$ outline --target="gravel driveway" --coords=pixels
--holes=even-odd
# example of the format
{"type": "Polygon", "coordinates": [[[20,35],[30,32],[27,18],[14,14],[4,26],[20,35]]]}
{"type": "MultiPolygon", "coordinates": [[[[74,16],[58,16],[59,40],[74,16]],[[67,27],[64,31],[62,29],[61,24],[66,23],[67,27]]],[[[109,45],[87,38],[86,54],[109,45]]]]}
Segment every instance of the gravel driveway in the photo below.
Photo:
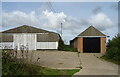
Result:
{"type": "Polygon", "coordinates": [[[33,55],[32,59],[32,63],[33,62],[41,66],[46,67],[58,69],[80,69],[78,67],[80,66],[80,62],[78,57],[78,53],[76,52],[72,52],[58,51],[34,51],[34,53],[30,53],[29,52],[29,56],[32,54],[33,55]],[[39,57],[40,59],[37,61],[37,60],[39,57]]]}
{"type": "Polygon", "coordinates": [[[101,54],[97,53],[81,53],[79,58],[78,56],[78,53],[77,52],[73,52],[57,51],[35,51],[31,52],[30,50],[29,54],[29,58],[31,58],[31,63],[36,63],[38,65],[45,67],[57,69],[80,69],[77,67],[80,67],[80,63],[82,62],[82,66],[83,68],[78,72],[73,75],[118,75],[118,65],[108,62],[104,60],[102,60],[96,57],[97,56],[101,56],[101,54]],[[32,58],[31,56],[32,54],[32,58]]]}
{"type": "Polygon", "coordinates": [[[82,65],[83,69],[79,70],[81,71],[74,74],[75,75],[118,75],[118,65],[108,62],[104,60],[102,60],[96,57],[96,54],[98,56],[99,55],[100,56],[99,52],[98,54],[96,53],[81,53],[80,57],[82,61],[82,65]]]}

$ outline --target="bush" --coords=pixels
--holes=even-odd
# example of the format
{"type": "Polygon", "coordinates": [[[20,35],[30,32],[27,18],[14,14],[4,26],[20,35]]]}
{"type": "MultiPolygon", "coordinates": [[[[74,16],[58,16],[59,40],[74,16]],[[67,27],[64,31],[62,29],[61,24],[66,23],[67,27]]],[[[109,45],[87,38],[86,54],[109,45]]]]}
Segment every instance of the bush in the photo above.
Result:
{"type": "Polygon", "coordinates": [[[120,49],[119,51],[120,45],[120,37],[119,36],[115,36],[113,39],[108,41],[108,46],[107,51],[105,55],[105,57],[112,60],[117,61],[119,62],[120,60],[120,49]]]}
{"type": "Polygon", "coordinates": [[[2,61],[2,77],[20,77],[18,76],[23,77],[53,77],[53,75],[56,77],[62,77],[62,75],[65,76],[67,75],[67,77],[70,77],[75,73],[79,71],[79,69],[64,70],[52,69],[44,67],[38,66],[40,65],[30,64],[21,60],[19,61],[12,60],[14,59],[9,57],[11,57],[8,53],[4,52],[3,51],[2,59],[3,63],[2,61]],[[7,58],[8,57],[10,58],[7,58]]]}
{"type": "Polygon", "coordinates": [[[11,57],[9,52],[7,50],[6,52],[2,51],[2,75],[5,76],[7,75],[9,77],[11,75],[31,75],[36,74],[40,71],[38,70],[36,70],[38,69],[32,66],[34,65],[29,64],[19,61],[14,58],[11,57]]]}
{"type": "Polygon", "coordinates": [[[61,50],[65,51],[78,52],[77,49],[78,48],[74,48],[69,45],[64,45],[63,49],[61,50]]]}
{"type": "Polygon", "coordinates": [[[116,47],[112,47],[108,49],[106,55],[106,56],[108,59],[112,59],[117,56],[118,50],[118,48],[116,47]]]}
{"type": "Polygon", "coordinates": [[[59,41],[58,50],[63,50],[63,49],[65,45],[61,37],[59,36],[60,37],[59,41]]]}
{"type": "Polygon", "coordinates": [[[69,45],[65,45],[61,37],[59,40],[59,43],[58,50],[66,51],[77,52],[78,52],[77,48],[74,48],[69,45]]]}

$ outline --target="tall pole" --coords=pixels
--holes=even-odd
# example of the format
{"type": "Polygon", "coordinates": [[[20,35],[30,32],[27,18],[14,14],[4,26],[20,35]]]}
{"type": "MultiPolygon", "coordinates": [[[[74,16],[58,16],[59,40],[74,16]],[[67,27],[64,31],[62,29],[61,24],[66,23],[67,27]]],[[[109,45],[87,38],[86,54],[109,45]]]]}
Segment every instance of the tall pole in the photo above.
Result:
{"type": "Polygon", "coordinates": [[[62,24],[64,23],[61,23],[61,38],[62,36],[62,24]]]}

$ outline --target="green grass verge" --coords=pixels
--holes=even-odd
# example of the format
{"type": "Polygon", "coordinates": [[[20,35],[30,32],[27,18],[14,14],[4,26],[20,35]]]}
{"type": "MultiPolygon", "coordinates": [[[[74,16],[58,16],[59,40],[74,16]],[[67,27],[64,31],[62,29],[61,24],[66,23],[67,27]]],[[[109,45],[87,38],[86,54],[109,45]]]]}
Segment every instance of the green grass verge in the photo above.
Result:
{"type": "Polygon", "coordinates": [[[31,63],[26,62],[23,60],[18,60],[14,58],[11,58],[10,54],[5,52],[3,52],[2,55],[2,77],[16,77],[14,76],[19,75],[21,76],[19,77],[23,77],[20,75],[26,75],[24,76],[26,77],[28,74],[28,76],[29,77],[31,77],[31,76],[29,76],[30,75],[32,75],[32,76],[33,77],[36,77],[37,74],[38,75],[40,75],[40,77],[47,77],[45,76],[49,77],[51,74],[51,77],[54,75],[56,76],[54,77],[59,77],[61,75],[67,75],[67,77],[71,77],[73,74],[79,71],[79,69],[64,70],[52,69],[39,66],[34,64],[29,64],[31,63]],[[35,75],[35,76],[33,76],[34,75],[35,75]]]}
{"type": "Polygon", "coordinates": [[[78,69],[65,70],[62,70],[54,69],[45,68],[40,71],[45,75],[70,75],[70,76],[79,71],[78,69]]]}
{"type": "Polygon", "coordinates": [[[120,65],[120,62],[118,61],[114,61],[116,60],[109,59],[104,56],[100,57],[100,59],[102,59],[112,63],[120,65]]]}
{"type": "Polygon", "coordinates": [[[42,67],[37,65],[22,63],[10,62],[8,63],[3,65],[3,71],[2,69],[3,73],[2,71],[3,76],[8,75],[6,76],[13,75],[67,75],[71,76],[75,73],[79,71],[79,69],[64,70],[53,69],[42,67]]]}

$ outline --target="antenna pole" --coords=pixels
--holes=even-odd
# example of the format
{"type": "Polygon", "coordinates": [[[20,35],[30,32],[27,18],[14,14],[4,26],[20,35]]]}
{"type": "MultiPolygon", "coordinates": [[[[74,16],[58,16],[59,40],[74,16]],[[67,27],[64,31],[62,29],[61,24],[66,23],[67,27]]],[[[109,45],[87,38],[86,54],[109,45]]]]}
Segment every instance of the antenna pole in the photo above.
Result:
{"type": "Polygon", "coordinates": [[[64,23],[61,23],[61,38],[62,36],[62,24],[64,23]]]}

